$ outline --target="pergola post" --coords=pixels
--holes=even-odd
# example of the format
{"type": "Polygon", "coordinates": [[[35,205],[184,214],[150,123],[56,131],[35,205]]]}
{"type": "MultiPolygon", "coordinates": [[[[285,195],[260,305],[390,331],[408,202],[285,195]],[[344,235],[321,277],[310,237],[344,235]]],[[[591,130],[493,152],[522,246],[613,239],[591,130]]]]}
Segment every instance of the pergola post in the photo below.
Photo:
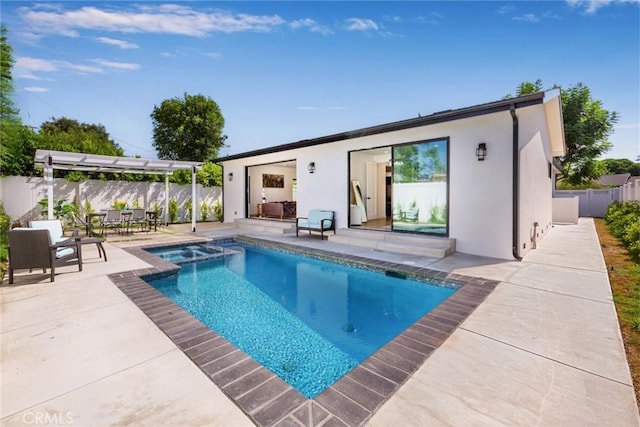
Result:
{"type": "Polygon", "coordinates": [[[53,208],[53,186],[54,182],[53,175],[53,161],[51,156],[49,154],[44,170],[45,177],[45,181],[47,186],[47,191],[48,207],[47,216],[49,220],[54,219],[53,208]]]}
{"type": "Polygon", "coordinates": [[[166,171],[165,174],[165,200],[164,215],[163,222],[164,220],[164,225],[167,226],[168,224],[169,199],[169,175],[166,171]]]}
{"type": "Polygon", "coordinates": [[[196,168],[194,165],[192,168],[192,204],[192,214],[191,212],[192,219],[191,217],[192,232],[196,233],[196,214],[197,210],[196,201],[196,168]]]}

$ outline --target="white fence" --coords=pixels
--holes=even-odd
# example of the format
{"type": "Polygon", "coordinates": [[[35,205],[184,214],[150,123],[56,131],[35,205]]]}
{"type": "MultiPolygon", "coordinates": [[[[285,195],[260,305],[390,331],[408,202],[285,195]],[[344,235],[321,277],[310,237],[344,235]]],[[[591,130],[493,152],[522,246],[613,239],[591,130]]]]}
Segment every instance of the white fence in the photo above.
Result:
{"type": "Polygon", "coordinates": [[[558,190],[554,191],[553,197],[556,198],[579,197],[579,217],[604,217],[610,203],[619,200],[619,188],[609,188],[607,189],[566,190],[558,190]]]}
{"type": "Polygon", "coordinates": [[[640,201],[640,177],[632,177],[627,183],[620,188],[620,201],[629,201],[633,200],[640,201]]]}
{"type": "Polygon", "coordinates": [[[568,198],[579,197],[579,216],[584,217],[604,217],[606,213],[608,205],[615,201],[627,201],[636,200],[640,201],[640,178],[634,177],[628,183],[623,186],[615,188],[599,189],[573,190],[555,190],[553,194],[553,198],[568,198]]]}
{"type": "MultiPolygon", "coordinates": [[[[53,201],[64,200],[70,203],[77,202],[84,209],[88,201],[94,211],[110,208],[116,200],[125,202],[130,206],[136,205],[150,210],[156,202],[164,209],[165,203],[165,183],[134,182],[89,180],[80,182],[70,182],[64,179],[56,179],[54,180],[53,201]]],[[[12,176],[10,177],[0,177],[0,199],[12,221],[19,221],[23,223],[41,216],[41,208],[38,202],[47,197],[47,188],[43,177],[32,177],[12,176]]],[[[179,203],[178,221],[190,221],[186,207],[187,201],[191,199],[191,185],[180,185],[169,183],[169,200],[174,199],[179,203]]],[[[221,187],[202,187],[199,183],[196,187],[196,200],[193,204],[196,211],[198,220],[202,220],[200,208],[203,201],[210,207],[217,201],[222,202],[221,195],[221,187]]],[[[210,210],[207,220],[215,220],[210,210]]]]}

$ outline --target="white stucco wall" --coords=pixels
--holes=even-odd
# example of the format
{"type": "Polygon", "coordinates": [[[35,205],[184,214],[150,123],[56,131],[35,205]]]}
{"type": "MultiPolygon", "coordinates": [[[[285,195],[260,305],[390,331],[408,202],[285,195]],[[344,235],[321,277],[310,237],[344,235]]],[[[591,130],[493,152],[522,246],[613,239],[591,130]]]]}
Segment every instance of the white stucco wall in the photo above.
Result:
{"type": "Polygon", "coordinates": [[[549,142],[549,137],[544,109],[539,106],[534,106],[517,110],[519,122],[520,166],[520,211],[518,252],[521,257],[532,249],[534,239],[539,241],[546,236],[552,225],[552,177],[550,166],[552,160],[549,142]],[[534,227],[536,221],[538,226],[534,227]]]}
{"type": "MultiPolygon", "coordinates": [[[[158,183],[90,180],[79,182],[70,182],[64,179],[55,178],[54,183],[54,201],[65,200],[70,203],[75,200],[79,201],[84,209],[88,200],[94,211],[110,208],[115,200],[125,201],[132,206],[137,199],[139,207],[150,209],[156,201],[164,208],[165,192],[165,182],[158,183]]],[[[12,219],[22,222],[38,218],[41,212],[39,201],[47,196],[47,187],[42,177],[18,177],[0,177],[0,198],[6,211],[12,219]]],[[[169,197],[177,200],[179,204],[179,219],[186,221],[191,220],[184,205],[191,197],[191,185],[180,185],[169,183],[169,197]]],[[[211,206],[217,200],[221,199],[221,187],[204,187],[196,185],[197,205],[197,218],[201,220],[200,209],[200,204],[204,201],[211,206]]],[[[213,220],[213,214],[209,213],[208,220],[213,220]]]]}
{"type": "MultiPolygon", "coordinates": [[[[509,111],[496,113],[409,129],[247,158],[224,162],[225,176],[232,171],[235,177],[244,177],[244,167],[293,159],[297,160],[298,200],[298,215],[303,216],[311,209],[328,209],[336,212],[337,228],[347,227],[349,196],[348,151],[449,137],[449,236],[457,240],[456,245],[459,252],[512,260],[512,119],[509,111]],[[479,142],[486,142],[488,153],[485,161],[477,161],[475,150],[479,142]],[[307,164],[314,161],[317,169],[313,175],[307,172],[307,164]]],[[[548,141],[545,129],[545,119],[543,107],[539,105],[517,110],[520,122],[521,166],[521,196],[520,247],[526,243],[523,253],[530,250],[533,221],[540,222],[540,238],[551,224],[551,181],[548,177],[549,150],[545,145],[548,141]]],[[[225,222],[244,217],[244,179],[235,179],[231,182],[224,181],[225,222]]]]}

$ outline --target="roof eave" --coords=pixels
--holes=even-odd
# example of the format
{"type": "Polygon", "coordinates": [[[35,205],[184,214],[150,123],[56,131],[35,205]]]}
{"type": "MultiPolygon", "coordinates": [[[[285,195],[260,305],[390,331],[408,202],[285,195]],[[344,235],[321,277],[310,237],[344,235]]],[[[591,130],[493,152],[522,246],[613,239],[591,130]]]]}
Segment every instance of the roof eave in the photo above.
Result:
{"type": "Polygon", "coordinates": [[[311,139],[302,140],[290,143],[259,149],[215,159],[213,162],[217,163],[279,152],[356,138],[434,124],[509,110],[513,104],[517,109],[543,103],[545,95],[544,91],[519,97],[506,99],[459,109],[442,111],[430,115],[354,130],[311,139]]]}

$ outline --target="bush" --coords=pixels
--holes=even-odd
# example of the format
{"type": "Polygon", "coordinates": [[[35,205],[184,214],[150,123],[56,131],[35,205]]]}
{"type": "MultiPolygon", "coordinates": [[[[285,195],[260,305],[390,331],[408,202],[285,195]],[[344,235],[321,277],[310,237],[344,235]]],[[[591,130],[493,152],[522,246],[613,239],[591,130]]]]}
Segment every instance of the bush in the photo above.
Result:
{"type": "Polygon", "coordinates": [[[605,219],[610,232],[622,242],[629,252],[632,260],[637,263],[640,263],[640,201],[629,201],[623,203],[615,202],[609,205],[605,219]]]}
{"type": "Polygon", "coordinates": [[[204,200],[201,204],[200,208],[201,216],[202,221],[206,221],[208,219],[209,213],[209,207],[208,205],[204,200]]]}
{"type": "Polygon", "coordinates": [[[177,201],[174,198],[170,199],[168,208],[169,210],[169,221],[172,223],[176,223],[178,219],[178,210],[179,206],[177,201]]]}
{"type": "Polygon", "coordinates": [[[5,211],[2,202],[0,202],[0,281],[2,280],[6,267],[5,265],[8,258],[8,232],[10,225],[10,219],[9,215],[5,211]]]}
{"type": "Polygon", "coordinates": [[[212,208],[214,218],[220,222],[223,222],[224,218],[224,215],[222,205],[220,201],[221,200],[216,200],[212,208]]]}

